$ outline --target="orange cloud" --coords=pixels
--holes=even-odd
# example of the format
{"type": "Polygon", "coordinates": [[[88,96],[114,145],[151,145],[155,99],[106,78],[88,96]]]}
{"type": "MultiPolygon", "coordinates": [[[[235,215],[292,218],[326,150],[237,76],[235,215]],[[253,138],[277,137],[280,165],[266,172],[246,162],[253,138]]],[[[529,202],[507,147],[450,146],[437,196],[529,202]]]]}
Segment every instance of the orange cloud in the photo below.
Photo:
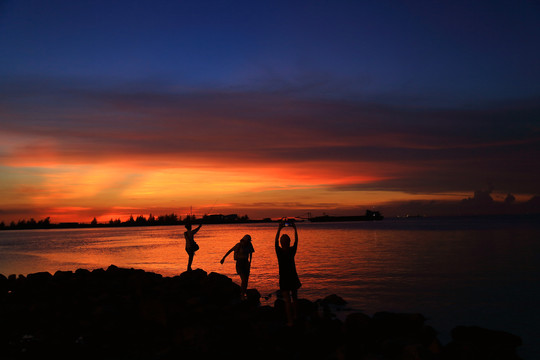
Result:
{"type": "Polygon", "coordinates": [[[21,92],[17,101],[2,100],[1,111],[5,119],[0,137],[0,207],[18,214],[25,209],[47,215],[45,211],[68,217],[70,210],[74,219],[85,221],[87,216],[126,215],[130,212],[155,213],[193,206],[203,208],[218,201],[224,211],[273,208],[332,208],[360,206],[395,201],[454,198],[475,188],[488,177],[505,193],[532,194],[538,191],[539,173],[533,165],[540,155],[537,136],[530,119],[537,119],[538,110],[535,106],[527,110],[530,116],[522,117],[523,109],[500,111],[489,109],[473,111],[418,109],[347,101],[293,98],[289,94],[225,92],[164,93],[141,90],[130,92],[108,91],[91,89],[71,91],[52,86],[46,90],[48,102],[40,101],[42,93],[35,88],[21,92]],[[500,120],[498,127],[489,127],[495,113],[500,120]]]}

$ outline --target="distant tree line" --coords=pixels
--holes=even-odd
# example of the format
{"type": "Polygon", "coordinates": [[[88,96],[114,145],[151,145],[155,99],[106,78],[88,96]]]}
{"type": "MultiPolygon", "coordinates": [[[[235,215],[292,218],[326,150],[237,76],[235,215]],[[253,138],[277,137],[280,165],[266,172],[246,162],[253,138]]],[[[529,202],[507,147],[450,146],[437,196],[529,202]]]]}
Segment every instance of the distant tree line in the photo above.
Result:
{"type": "Polygon", "coordinates": [[[36,221],[33,217],[29,220],[19,220],[17,223],[13,221],[7,226],[4,222],[0,222],[0,230],[11,229],[43,229],[50,228],[53,226],[50,221],[50,217],[45,217],[47,218],[36,221]]]}
{"type": "Polygon", "coordinates": [[[193,215],[188,215],[184,218],[174,213],[156,216],[151,214],[147,217],[140,215],[135,218],[132,214],[126,222],[119,219],[111,219],[105,223],[99,223],[95,217],[90,223],[81,223],[75,222],[59,223],[55,224],[50,222],[50,217],[37,221],[35,219],[14,221],[7,225],[3,222],[0,223],[0,230],[35,229],[68,228],[106,227],[152,226],[179,225],[183,225],[187,223],[224,224],[240,223],[259,222],[271,222],[272,220],[268,218],[261,220],[251,220],[247,215],[239,216],[236,214],[224,215],[220,214],[214,215],[204,215],[201,219],[193,215]]]}
{"type": "MultiPolygon", "coordinates": [[[[123,222],[119,219],[110,219],[106,225],[127,226],[143,226],[166,225],[182,225],[188,223],[243,223],[251,221],[247,215],[241,216],[241,217],[236,214],[226,215],[205,215],[201,218],[198,218],[194,215],[188,215],[183,219],[178,215],[174,213],[162,215],[156,217],[151,214],[147,218],[141,215],[134,218],[132,214],[129,219],[123,222]]],[[[95,218],[91,221],[91,225],[100,225],[95,218]]]]}

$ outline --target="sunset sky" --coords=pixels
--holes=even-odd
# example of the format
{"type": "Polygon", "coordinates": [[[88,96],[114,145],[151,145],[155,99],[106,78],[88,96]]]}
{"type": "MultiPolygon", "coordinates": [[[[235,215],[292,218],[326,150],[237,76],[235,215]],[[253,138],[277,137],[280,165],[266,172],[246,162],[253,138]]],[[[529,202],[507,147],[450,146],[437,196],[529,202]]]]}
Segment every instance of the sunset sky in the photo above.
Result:
{"type": "Polygon", "coordinates": [[[379,210],[388,216],[422,213],[427,215],[540,211],[540,1],[491,1],[132,1],[0,0],[0,222],[50,216],[52,222],[100,220],[175,213],[235,213],[253,218],[331,214],[363,214],[366,209],[379,210]]]}

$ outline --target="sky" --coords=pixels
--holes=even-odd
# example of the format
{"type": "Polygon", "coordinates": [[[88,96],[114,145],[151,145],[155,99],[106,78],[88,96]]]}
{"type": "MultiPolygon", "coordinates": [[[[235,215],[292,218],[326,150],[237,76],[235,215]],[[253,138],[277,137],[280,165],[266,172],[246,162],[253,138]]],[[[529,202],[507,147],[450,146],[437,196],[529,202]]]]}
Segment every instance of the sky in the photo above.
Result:
{"type": "Polygon", "coordinates": [[[417,215],[453,215],[540,212],[540,0],[490,1],[138,1],[0,0],[0,221],[51,217],[51,222],[125,219],[131,215],[235,213],[253,218],[292,216],[363,214],[366,209],[379,210],[386,216],[417,215]]]}

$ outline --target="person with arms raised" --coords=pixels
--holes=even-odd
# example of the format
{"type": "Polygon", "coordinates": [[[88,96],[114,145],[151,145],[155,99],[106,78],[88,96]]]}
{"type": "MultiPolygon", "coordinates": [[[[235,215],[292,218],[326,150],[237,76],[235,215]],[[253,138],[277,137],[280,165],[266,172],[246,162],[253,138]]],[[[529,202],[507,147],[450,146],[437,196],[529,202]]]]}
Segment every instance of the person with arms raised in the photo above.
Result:
{"type": "Polygon", "coordinates": [[[298,233],[294,221],[283,219],[279,224],[275,239],[275,249],[278,261],[279,271],[279,286],[285,303],[285,307],[287,315],[287,325],[292,326],[296,317],[298,296],[297,295],[298,289],[302,286],[298,276],[295,263],[295,256],[297,251],[298,241],[298,233]],[[294,230],[294,234],[295,238],[292,247],[290,237],[286,234],[280,235],[282,229],[289,224],[294,230]]]}

